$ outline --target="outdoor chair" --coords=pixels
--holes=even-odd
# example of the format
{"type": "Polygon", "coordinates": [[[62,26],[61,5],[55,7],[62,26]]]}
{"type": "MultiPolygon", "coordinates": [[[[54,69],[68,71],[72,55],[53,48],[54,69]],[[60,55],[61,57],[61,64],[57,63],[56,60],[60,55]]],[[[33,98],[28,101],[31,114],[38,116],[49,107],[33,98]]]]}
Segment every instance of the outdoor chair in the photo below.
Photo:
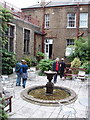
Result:
{"type": "Polygon", "coordinates": [[[78,74],[77,79],[84,80],[86,79],[85,72],[86,71],[79,71],[78,74]]]}
{"type": "Polygon", "coordinates": [[[5,94],[7,94],[12,96],[15,97],[14,85],[14,81],[11,79],[10,79],[8,75],[1,75],[2,80],[1,81],[3,88],[4,95],[5,94]]]}
{"type": "Polygon", "coordinates": [[[36,80],[37,78],[37,73],[35,68],[32,68],[28,69],[27,73],[28,71],[28,79],[31,80],[36,80]]]}

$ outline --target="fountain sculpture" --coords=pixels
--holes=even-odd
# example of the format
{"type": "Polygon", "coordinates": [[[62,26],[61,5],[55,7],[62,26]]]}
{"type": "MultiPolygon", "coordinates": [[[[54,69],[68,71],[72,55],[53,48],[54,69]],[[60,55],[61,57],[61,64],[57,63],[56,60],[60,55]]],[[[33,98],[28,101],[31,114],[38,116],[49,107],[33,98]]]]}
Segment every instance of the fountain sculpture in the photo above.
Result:
{"type": "Polygon", "coordinates": [[[48,70],[50,71],[47,71],[43,72],[47,75],[48,83],[47,81],[46,85],[37,86],[31,87],[31,86],[27,88],[21,92],[21,97],[25,100],[29,102],[33,102],[38,104],[49,105],[54,105],[58,106],[60,103],[63,104],[70,104],[70,103],[75,101],[77,98],[77,97],[76,93],[72,90],[68,88],[65,87],[55,86],[54,85],[52,82],[53,76],[57,73],[53,71],[48,70]],[[56,94],[56,91],[59,91],[58,94],[56,94]],[[57,95],[57,97],[55,96],[57,95]]]}
{"type": "Polygon", "coordinates": [[[54,84],[50,81],[52,81],[53,77],[56,73],[57,72],[49,71],[51,70],[43,72],[47,75],[47,78],[49,82],[47,82],[46,87],[46,94],[49,94],[47,95],[52,94],[53,94],[53,92],[54,84]]]}

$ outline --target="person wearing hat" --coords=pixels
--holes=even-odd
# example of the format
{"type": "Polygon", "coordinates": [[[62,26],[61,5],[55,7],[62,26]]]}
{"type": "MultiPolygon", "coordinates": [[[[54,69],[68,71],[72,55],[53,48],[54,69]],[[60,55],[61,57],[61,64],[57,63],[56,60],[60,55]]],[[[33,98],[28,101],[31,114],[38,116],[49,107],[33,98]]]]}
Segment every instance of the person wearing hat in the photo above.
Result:
{"type": "Polygon", "coordinates": [[[21,84],[22,72],[22,62],[25,60],[21,60],[21,62],[16,63],[15,67],[15,71],[17,75],[16,84],[16,86],[20,86],[21,84]]]}
{"type": "Polygon", "coordinates": [[[64,71],[66,67],[66,65],[64,61],[64,58],[61,58],[60,67],[60,78],[64,80],[64,71]]]}
{"type": "Polygon", "coordinates": [[[58,73],[60,70],[60,65],[59,58],[56,58],[55,62],[54,62],[52,67],[53,71],[54,71],[58,72],[54,75],[54,83],[58,82],[57,81],[57,77],[58,73]]]}

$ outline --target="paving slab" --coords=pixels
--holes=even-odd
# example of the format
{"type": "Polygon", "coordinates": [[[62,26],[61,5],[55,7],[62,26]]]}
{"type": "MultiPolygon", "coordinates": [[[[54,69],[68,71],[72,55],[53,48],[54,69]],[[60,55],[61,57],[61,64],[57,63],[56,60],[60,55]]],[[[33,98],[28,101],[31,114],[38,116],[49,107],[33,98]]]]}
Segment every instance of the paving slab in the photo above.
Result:
{"type": "MultiPolygon", "coordinates": [[[[64,118],[87,118],[88,112],[88,86],[87,81],[83,82],[79,80],[80,81],[72,80],[61,80],[59,76],[58,75],[56,86],[61,86],[69,88],[75,91],[78,96],[76,101],[75,102],[68,105],[58,106],[57,107],[53,106],[49,106],[37,104],[32,103],[24,101],[21,97],[20,94],[24,89],[23,90],[22,86],[15,86],[15,83],[14,83],[15,99],[13,96],[12,103],[12,112],[10,114],[9,118],[28,118],[26,119],[33,118],[64,118]]],[[[42,85],[46,85],[47,81],[48,81],[46,76],[40,76],[36,75],[34,79],[28,79],[26,84],[26,88],[34,86],[42,85]]],[[[16,74],[14,73],[13,75],[9,76],[15,82],[16,80],[16,74]]]]}

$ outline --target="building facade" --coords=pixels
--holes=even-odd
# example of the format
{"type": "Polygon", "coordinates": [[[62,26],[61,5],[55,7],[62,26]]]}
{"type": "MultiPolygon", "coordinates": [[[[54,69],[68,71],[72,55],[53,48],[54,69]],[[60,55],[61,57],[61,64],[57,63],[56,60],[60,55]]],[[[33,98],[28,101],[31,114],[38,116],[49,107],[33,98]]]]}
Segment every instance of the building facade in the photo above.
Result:
{"type": "Polygon", "coordinates": [[[40,31],[40,27],[35,25],[23,20],[16,17],[17,18],[12,19],[14,20],[7,25],[9,26],[8,29],[7,33],[6,33],[8,37],[8,41],[6,45],[5,44],[5,48],[14,53],[15,53],[18,60],[22,59],[24,57],[33,57],[35,53],[35,49],[36,51],[40,50],[41,52],[42,48],[42,45],[41,47],[42,41],[42,35],[40,31]],[[36,39],[36,41],[38,41],[36,45],[34,44],[36,39]]]}
{"type": "Polygon", "coordinates": [[[3,6],[7,8],[7,9],[10,8],[9,10],[13,13],[14,17],[14,18],[11,23],[8,24],[9,26],[8,32],[6,33],[8,36],[8,42],[5,47],[9,50],[8,51],[14,52],[16,55],[17,59],[21,59],[25,56],[32,57],[36,56],[36,53],[39,51],[44,52],[46,56],[44,57],[54,59],[57,57],[61,58],[66,56],[66,49],[68,45],[74,45],[74,38],[77,39],[81,36],[82,36],[85,38],[87,38],[90,33],[90,21],[89,23],[90,16],[89,12],[90,6],[90,2],[89,4],[88,0],[72,0],[70,3],[70,0],[65,0],[62,2],[55,0],[56,1],[45,2],[45,0],[41,0],[41,3],[25,8],[22,8],[21,11],[19,11],[15,10],[11,5],[11,7],[7,7],[6,3],[3,5],[2,3],[3,6]]]}
{"type": "MultiPolygon", "coordinates": [[[[60,57],[65,57],[65,55],[66,47],[69,45],[73,45],[74,43],[74,38],[78,39],[81,36],[85,37],[84,38],[88,37],[89,31],[89,29],[88,24],[89,26],[88,11],[89,13],[88,9],[90,6],[90,4],[86,1],[84,0],[83,2],[81,1],[65,2],[67,1],[61,2],[49,2],[45,3],[45,1],[43,1],[39,4],[31,6],[27,8],[22,8],[23,13],[27,14],[28,15],[32,16],[36,19],[40,21],[40,28],[42,32],[43,36],[42,37],[42,52],[44,52],[46,54],[46,58],[50,58],[54,59],[57,57],[62,58],[60,57]]],[[[36,42],[37,44],[37,41],[36,42]]]]}

